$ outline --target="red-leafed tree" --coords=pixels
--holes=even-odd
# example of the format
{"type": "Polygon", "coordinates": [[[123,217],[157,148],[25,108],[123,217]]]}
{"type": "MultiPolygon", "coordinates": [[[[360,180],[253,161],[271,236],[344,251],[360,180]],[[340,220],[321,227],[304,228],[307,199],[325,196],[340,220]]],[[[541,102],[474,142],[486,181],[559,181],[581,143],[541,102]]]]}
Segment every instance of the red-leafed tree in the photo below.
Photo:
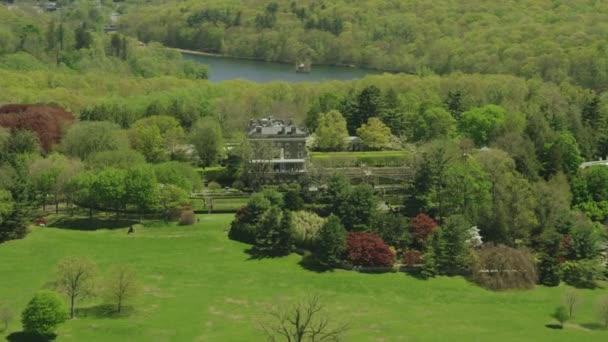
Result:
{"type": "Polygon", "coordinates": [[[403,263],[409,266],[412,266],[422,264],[422,252],[421,252],[417,250],[411,250],[404,252],[402,258],[403,263]]]}
{"type": "Polygon", "coordinates": [[[378,236],[376,234],[367,232],[349,232],[347,235],[347,260],[352,264],[356,266],[391,266],[394,261],[394,255],[387,244],[378,236]]]}
{"type": "Polygon", "coordinates": [[[49,105],[32,105],[10,104],[8,105],[0,106],[0,126],[12,129],[19,129],[31,131],[37,135],[41,146],[45,152],[51,151],[52,147],[60,142],[63,133],[68,125],[74,121],[74,116],[59,106],[49,105]]]}
{"type": "Polygon", "coordinates": [[[416,242],[420,244],[425,245],[428,239],[433,233],[437,228],[437,224],[431,217],[424,213],[420,213],[410,221],[410,231],[416,242]]]}

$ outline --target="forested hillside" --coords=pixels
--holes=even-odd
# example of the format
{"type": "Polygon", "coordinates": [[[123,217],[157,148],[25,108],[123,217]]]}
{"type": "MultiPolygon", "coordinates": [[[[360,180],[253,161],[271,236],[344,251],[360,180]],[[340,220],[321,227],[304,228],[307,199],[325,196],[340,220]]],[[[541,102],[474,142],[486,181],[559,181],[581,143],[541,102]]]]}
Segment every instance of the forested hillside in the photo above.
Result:
{"type": "Polygon", "coordinates": [[[469,73],[506,73],[529,77],[538,77],[557,83],[568,80],[593,89],[605,89],[608,82],[608,2],[583,0],[564,1],[554,0],[457,1],[449,0],[365,0],[361,1],[341,0],[266,1],[260,0],[230,0],[188,1],[160,0],[154,1],[130,0],[123,9],[125,14],[120,21],[120,30],[145,42],[158,41],[169,46],[274,61],[289,61],[310,58],[314,63],[355,64],[367,67],[416,73],[427,70],[442,74],[458,71],[469,73]]]}

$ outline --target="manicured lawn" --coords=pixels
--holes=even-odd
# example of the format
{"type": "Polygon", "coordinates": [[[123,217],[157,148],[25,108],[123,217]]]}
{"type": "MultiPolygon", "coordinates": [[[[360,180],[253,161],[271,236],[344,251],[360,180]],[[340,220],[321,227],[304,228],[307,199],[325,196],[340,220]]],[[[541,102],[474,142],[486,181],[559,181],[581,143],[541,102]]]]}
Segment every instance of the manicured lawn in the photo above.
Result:
{"type": "Polygon", "coordinates": [[[310,155],[312,159],[329,159],[339,157],[350,157],[354,158],[373,157],[404,157],[408,155],[407,151],[357,151],[353,152],[311,152],[310,155]]]}
{"type": "MultiPolygon", "coordinates": [[[[350,329],[344,341],[519,341],[608,341],[608,331],[591,330],[596,319],[593,314],[594,300],[601,295],[608,295],[608,290],[582,290],[583,302],[573,322],[564,331],[549,329],[544,325],[554,323],[549,315],[561,301],[565,287],[551,288],[539,287],[533,291],[494,293],[472,285],[460,277],[442,277],[425,281],[401,273],[365,274],[343,271],[320,273],[305,269],[299,264],[301,257],[295,254],[284,258],[259,260],[250,258],[247,245],[227,240],[226,231],[233,215],[201,215],[198,225],[187,227],[150,223],[129,237],[125,229],[130,223],[98,222],[95,227],[111,226],[120,228],[112,229],[85,230],[92,225],[85,220],[61,223],[73,229],[37,228],[25,239],[0,245],[0,301],[8,302],[17,312],[21,311],[34,292],[49,285],[56,262],[65,256],[87,256],[96,261],[102,271],[115,264],[133,264],[145,285],[142,297],[136,302],[131,316],[119,318],[96,317],[92,314],[64,323],[58,331],[57,341],[265,341],[256,328],[268,305],[289,302],[313,293],[321,295],[332,320],[349,323],[350,329]]],[[[10,332],[20,331],[20,325],[16,319],[9,327],[10,332]]],[[[82,303],[84,308],[98,305],[97,301],[82,303]]]]}
{"type": "Polygon", "coordinates": [[[383,166],[400,166],[406,163],[408,158],[408,151],[359,151],[357,152],[312,152],[310,155],[311,161],[314,166],[321,167],[345,167],[365,165],[382,167],[383,166]]]}
{"type": "MultiPolygon", "coordinates": [[[[213,212],[235,212],[239,209],[247,204],[249,197],[232,197],[228,198],[213,198],[213,212]]],[[[196,199],[192,201],[194,210],[205,212],[209,209],[204,206],[203,199],[196,199]]]]}

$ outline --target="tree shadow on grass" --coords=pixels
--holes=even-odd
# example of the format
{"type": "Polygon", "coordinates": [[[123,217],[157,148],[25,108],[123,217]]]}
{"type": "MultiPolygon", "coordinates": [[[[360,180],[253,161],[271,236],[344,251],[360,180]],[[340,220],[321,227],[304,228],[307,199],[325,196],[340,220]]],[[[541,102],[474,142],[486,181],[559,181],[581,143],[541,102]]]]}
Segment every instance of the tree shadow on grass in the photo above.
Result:
{"type": "Polygon", "coordinates": [[[315,257],[314,255],[310,254],[307,254],[303,255],[299,263],[297,264],[299,265],[304,269],[310,271],[316,272],[318,273],[333,272],[333,269],[325,266],[321,265],[315,257]]]}
{"type": "Polygon", "coordinates": [[[123,306],[120,312],[116,312],[116,305],[104,304],[83,308],[76,308],[76,317],[89,317],[98,319],[109,318],[121,318],[126,317],[132,314],[134,310],[132,306],[123,306]]]}
{"type": "Polygon", "coordinates": [[[563,327],[561,325],[557,324],[546,324],[545,327],[550,329],[559,330],[563,329],[563,327]]]}
{"type": "Polygon", "coordinates": [[[604,327],[604,325],[597,323],[582,323],[584,324],[579,324],[583,327],[590,330],[603,330],[607,329],[604,327]]]}
{"type": "Polygon", "coordinates": [[[24,332],[14,332],[7,336],[6,340],[10,342],[44,342],[56,340],[57,334],[37,335],[24,332]]]}
{"type": "Polygon", "coordinates": [[[249,255],[249,258],[246,260],[253,260],[270,259],[277,258],[285,256],[286,255],[270,255],[261,251],[256,247],[255,246],[244,250],[245,253],[249,255]]]}
{"type": "Polygon", "coordinates": [[[63,218],[51,223],[48,227],[52,228],[90,231],[101,229],[122,229],[139,223],[139,221],[130,219],[116,219],[110,218],[106,219],[96,218],[84,218],[81,217],[77,218],[63,218]]]}

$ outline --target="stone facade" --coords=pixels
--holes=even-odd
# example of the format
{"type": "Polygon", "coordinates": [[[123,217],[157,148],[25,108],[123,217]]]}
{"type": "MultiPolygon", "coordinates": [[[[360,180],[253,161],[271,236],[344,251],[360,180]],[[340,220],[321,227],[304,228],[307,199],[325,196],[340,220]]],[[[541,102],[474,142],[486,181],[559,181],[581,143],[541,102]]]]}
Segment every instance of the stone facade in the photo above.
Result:
{"type": "Polygon", "coordinates": [[[253,144],[267,143],[268,145],[273,147],[273,155],[271,159],[260,160],[260,162],[267,162],[271,163],[273,172],[278,173],[301,173],[306,171],[306,163],[308,155],[306,144],[308,133],[299,128],[290,122],[271,118],[265,118],[250,121],[248,140],[253,144]]]}

